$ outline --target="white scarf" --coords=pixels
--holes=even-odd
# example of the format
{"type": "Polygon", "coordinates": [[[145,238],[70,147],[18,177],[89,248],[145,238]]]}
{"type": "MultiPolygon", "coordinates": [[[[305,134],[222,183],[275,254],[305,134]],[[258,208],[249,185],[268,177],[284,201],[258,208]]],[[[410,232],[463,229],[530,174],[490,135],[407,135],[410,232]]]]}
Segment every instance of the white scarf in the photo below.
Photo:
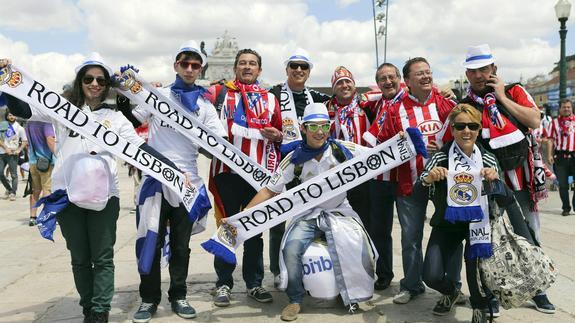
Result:
{"type": "Polygon", "coordinates": [[[199,192],[195,186],[186,186],[184,174],[159,160],[92,118],[90,114],[83,111],[69,102],[63,97],[40,82],[21,69],[13,65],[9,65],[0,70],[0,91],[7,93],[41,110],[52,118],[100,147],[132,165],[165,185],[177,194],[182,201],[188,212],[191,212],[199,192]]]}
{"type": "Polygon", "coordinates": [[[405,138],[401,138],[397,135],[363,154],[347,161],[333,168],[328,172],[319,175],[277,196],[228,218],[218,229],[211,239],[201,244],[203,248],[221,258],[228,263],[236,263],[235,251],[244,241],[316,206],[360,184],[413,158],[419,153],[425,153],[425,147],[421,138],[421,133],[416,129],[410,128],[405,138]]]}
{"type": "MultiPolygon", "coordinates": [[[[282,121],[283,139],[282,144],[286,144],[298,140],[302,139],[299,126],[299,119],[297,115],[293,93],[286,81],[283,85],[280,94],[279,102],[281,111],[282,121]]],[[[304,93],[306,96],[306,106],[313,103],[313,98],[307,88],[304,88],[304,93]]]]}
{"type": "Polygon", "coordinates": [[[489,223],[489,214],[488,199],[486,195],[481,196],[482,188],[482,180],[480,173],[483,166],[482,155],[478,147],[474,144],[472,157],[467,156],[454,141],[449,150],[448,161],[447,192],[447,207],[444,219],[454,224],[455,221],[464,222],[469,222],[469,233],[470,247],[466,255],[468,259],[484,258],[492,256],[491,243],[491,229],[489,223]]]}
{"type": "Polygon", "coordinates": [[[164,95],[138,75],[131,69],[127,69],[119,78],[120,85],[116,90],[139,105],[148,109],[157,117],[164,122],[223,162],[237,173],[253,187],[258,190],[266,186],[271,177],[271,173],[224,138],[220,137],[190,114],[186,108],[182,107],[180,103],[174,101],[164,95]]]}

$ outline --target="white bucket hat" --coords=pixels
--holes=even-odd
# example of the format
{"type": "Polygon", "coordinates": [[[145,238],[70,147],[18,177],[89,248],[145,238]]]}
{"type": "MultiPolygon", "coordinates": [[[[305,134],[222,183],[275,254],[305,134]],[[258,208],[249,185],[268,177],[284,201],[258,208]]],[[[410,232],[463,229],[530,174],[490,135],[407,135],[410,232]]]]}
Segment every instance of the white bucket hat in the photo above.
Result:
{"type": "Polygon", "coordinates": [[[330,120],[327,108],[323,103],[311,103],[305,107],[304,114],[302,119],[304,123],[308,122],[321,121],[330,121],[330,120]]]}
{"type": "Polygon", "coordinates": [[[306,50],[301,48],[297,48],[293,54],[286,60],[284,62],[284,66],[287,67],[290,62],[295,61],[305,62],[305,63],[309,64],[311,70],[312,67],[313,69],[313,64],[310,58],[309,54],[306,50]]]}
{"type": "Polygon", "coordinates": [[[91,65],[95,65],[103,67],[109,74],[111,77],[113,74],[113,72],[111,68],[105,64],[103,59],[99,53],[93,51],[83,63],[75,68],[75,73],[77,74],[83,67],[91,65]]]}
{"type": "Polygon", "coordinates": [[[188,40],[180,46],[174,57],[175,60],[179,54],[183,52],[194,52],[201,56],[202,62],[202,67],[206,65],[207,63],[207,57],[201,52],[200,48],[195,40],[188,40]]]}
{"type": "Polygon", "coordinates": [[[462,64],[462,66],[468,69],[475,69],[483,67],[491,64],[495,62],[490,48],[488,44],[482,44],[475,46],[469,46],[467,52],[465,61],[462,64]]]}

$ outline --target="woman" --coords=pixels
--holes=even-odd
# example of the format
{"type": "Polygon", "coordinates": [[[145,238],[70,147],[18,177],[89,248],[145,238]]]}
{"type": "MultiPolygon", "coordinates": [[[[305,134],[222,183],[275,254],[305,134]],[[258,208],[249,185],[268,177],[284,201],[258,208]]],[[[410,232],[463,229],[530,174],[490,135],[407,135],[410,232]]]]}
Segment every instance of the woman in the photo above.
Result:
{"type": "MultiPolygon", "coordinates": [[[[444,294],[432,312],[437,315],[446,315],[458,300],[460,293],[454,281],[450,280],[446,272],[461,261],[461,255],[458,249],[462,241],[466,241],[465,253],[467,282],[470,292],[470,300],[473,310],[473,322],[486,322],[485,310],[487,306],[487,300],[480,291],[477,263],[480,258],[489,258],[492,253],[489,232],[489,216],[496,214],[492,196],[482,195],[483,192],[489,194],[495,187],[498,194],[509,194],[499,179],[499,166],[494,155],[484,150],[476,141],[480,128],[481,114],[472,106],[465,104],[459,104],[451,112],[448,117],[454,141],[447,144],[429,160],[419,179],[418,188],[430,189],[429,195],[436,207],[430,223],[433,228],[429,240],[425,258],[423,277],[426,285],[444,294]]],[[[498,197],[497,204],[504,204],[509,200],[498,197]]]]}
{"type": "MultiPolygon", "coordinates": [[[[116,238],[116,224],[119,214],[119,184],[116,166],[116,157],[76,133],[53,120],[42,110],[31,106],[13,97],[7,96],[8,106],[13,113],[22,117],[52,122],[55,126],[57,147],[56,162],[52,175],[53,194],[67,195],[69,202],[56,216],[70,253],[75,284],[80,297],[80,304],[83,308],[84,322],[107,322],[114,290],[114,246],[116,238]]],[[[68,100],[106,127],[173,167],[176,166],[144,143],[144,140],[137,135],[131,123],[119,112],[105,102],[111,86],[111,69],[103,63],[99,55],[95,55],[76,68],[76,76],[68,100]]],[[[4,59],[0,61],[0,68],[10,64],[10,60],[4,59]]]]}

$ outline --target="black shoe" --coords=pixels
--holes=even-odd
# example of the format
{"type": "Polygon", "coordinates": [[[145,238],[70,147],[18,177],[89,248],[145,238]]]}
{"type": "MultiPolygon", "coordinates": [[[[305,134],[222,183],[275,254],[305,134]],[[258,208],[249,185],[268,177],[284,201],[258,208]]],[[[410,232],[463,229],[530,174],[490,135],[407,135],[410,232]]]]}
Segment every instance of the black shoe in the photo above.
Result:
{"type": "Polygon", "coordinates": [[[181,300],[176,300],[172,302],[171,303],[171,307],[173,312],[174,312],[179,316],[185,319],[190,319],[196,317],[196,312],[194,308],[184,299],[179,299],[181,300]]]}
{"type": "Polygon", "coordinates": [[[487,318],[484,310],[478,309],[473,309],[472,323],[485,323],[487,322],[487,318]]]}
{"type": "Polygon", "coordinates": [[[90,323],[91,315],[91,309],[86,307],[83,307],[83,314],[84,316],[83,323],[90,323]]]}
{"type": "Polygon", "coordinates": [[[554,314],[555,312],[555,308],[553,304],[549,301],[546,295],[538,295],[532,298],[534,304],[537,311],[548,314],[554,314]]]}
{"type": "Polygon", "coordinates": [[[273,298],[271,294],[264,288],[260,286],[261,287],[257,287],[250,289],[248,289],[247,292],[248,296],[254,299],[259,302],[264,303],[272,302],[273,298]]]}
{"type": "Polygon", "coordinates": [[[561,214],[563,216],[568,216],[570,215],[570,211],[568,210],[563,210],[561,214]]]}
{"type": "Polygon", "coordinates": [[[452,295],[442,295],[439,301],[438,301],[433,309],[433,314],[442,316],[448,314],[457,301],[458,301],[460,294],[459,290],[456,290],[454,294],[452,295]]]}
{"type": "Polygon", "coordinates": [[[35,226],[36,224],[36,217],[30,217],[28,225],[31,226],[35,226]]]}
{"type": "Polygon", "coordinates": [[[150,303],[142,302],[139,307],[136,313],[134,313],[133,317],[132,322],[137,323],[144,323],[149,322],[154,314],[156,313],[157,309],[157,305],[153,303],[150,303]]]}
{"type": "Polygon", "coordinates": [[[107,312],[91,312],[91,316],[89,322],[94,323],[107,323],[108,321],[109,313],[107,312]]]}
{"type": "Polygon", "coordinates": [[[391,279],[387,278],[378,278],[374,284],[374,289],[377,290],[383,290],[387,289],[390,285],[391,281],[391,279]]]}
{"type": "Polygon", "coordinates": [[[488,315],[490,315],[492,312],[493,318],[499,318],[501,314],[499,310],[499,304],[498,300],[494,297],[489,300],[489,304],[491,308],[491,313],[489,307],[485,309],[485,313],[488,315]]]}

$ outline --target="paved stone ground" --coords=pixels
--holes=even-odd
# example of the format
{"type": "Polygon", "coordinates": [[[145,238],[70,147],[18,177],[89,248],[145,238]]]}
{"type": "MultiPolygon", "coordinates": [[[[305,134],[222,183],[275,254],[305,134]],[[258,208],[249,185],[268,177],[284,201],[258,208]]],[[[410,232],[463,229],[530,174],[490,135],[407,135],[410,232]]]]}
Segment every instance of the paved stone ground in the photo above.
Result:
{"type": "MultiPolygon", "coordinates": [[[[19,198],[15,202],[0,199],[0,322],[82,322],[81,309],[78,304],[79,298],[74,287],[69,254],[59,230],[55,231],[55,243],[40,238],[36,227],[28,227],[28,199],[19,198]]],[[[190,245],[192,250],[188,282],[188,299],[198,312],[198,317],[192,321],[205,322],[238,322],[244,320],[254,322],[280,322],[279,314],[287,302],[286,294],[273,290],[272,275],[266,271],[264,285],[272,291],[274,302],[270,304],[260,304],[246,297],[244,284],[241,278],[241,268],[236,268],[232,307],[224,308],[215,307],[211,302],[210,292],[216,279],[212,264],[214,258],[198,245],[212,235],[215,226],[210,217],[210,225],[207,231],[193,237],[190,245]]],[[[541,205],[544,249],[555,261],[559,271],[558,280],[547,293],[558,309],[555,315],[542,314],[534,310],[530,304],[518,309],[503,310],[498,322],[575,322],[575,214],[565,218],[560,215],[560,203],[557,192],[552,192],[551,197],[541,205]]],[[[298,322],[469,322],[471,317],[470,305],[456,307],[451,315],[443,317],[432,316],[431,311],[439,296],[437,292],[428,289],[426,293],[405,305],[392,304],[392,296],[399,289],[398,282],[402,276],[399,225],[396,219],[393,230],[394,242],[394,271],[396,277],[388,290],[376,293],[371,301],[360,304],[360,310],[351,316],[341,307],[315,303],[307,297],[298,322]]],[[[129,322],[139,304],[138,289],[139,278],[134,254],[135,232],[135,214],[130,212],[132,208],[132,182],[125,168],[120,168],[121,177],[121,210],[115,248],[116,280],[110,320],[114,322],[129,322]]],[[[184,321],[171,312],[165,293],[162,302],[153,322],[180,322],[184,321]]],[[[168,274],[166,269],[163,273],[163,291],[168,290],[168,274]]],[[[204,159],[201,164],[202,174],[206,173],[207,163],[204,159]]],[[[431,231],[427,225],[424,242],[431,231]]],[[[268,261],[266,248],[264,258],[267,270],[268,261]]],[[[26,184],[21,181],[20,192],[26,184]]]]}

